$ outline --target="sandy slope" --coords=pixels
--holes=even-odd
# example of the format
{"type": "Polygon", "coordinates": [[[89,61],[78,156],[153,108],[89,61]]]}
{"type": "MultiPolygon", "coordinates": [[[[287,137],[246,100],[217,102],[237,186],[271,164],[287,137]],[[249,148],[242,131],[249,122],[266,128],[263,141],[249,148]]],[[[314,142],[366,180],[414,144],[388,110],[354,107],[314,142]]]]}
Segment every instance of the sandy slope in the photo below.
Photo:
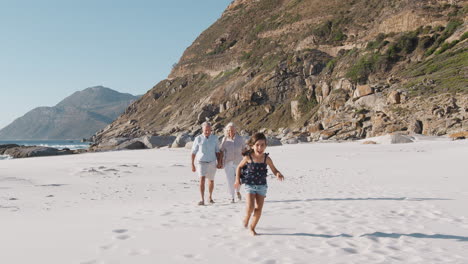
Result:
{"type": "Polygon", "coordinates": [[[262,236],[252,237],[240,225],[244,204],[229,204],[224,172],[218,171],[215,195],[216,204],[202,207],[195,205],[198,200],[197,181],[189,166],[189,152],[184,149],[167,149],[87,154],[72,156],[7,160],[0,161],[0,259],[2,263],[262,263],[337,263],[468,263],[468,141],[451,142],[427,140],[410,144],[392,145],[364,145],[357,143],[332,143],[292,145],[268,148],[275,163],[287,178],[283,184],[270,178],[268,195],[258,231],[262,236]]]}

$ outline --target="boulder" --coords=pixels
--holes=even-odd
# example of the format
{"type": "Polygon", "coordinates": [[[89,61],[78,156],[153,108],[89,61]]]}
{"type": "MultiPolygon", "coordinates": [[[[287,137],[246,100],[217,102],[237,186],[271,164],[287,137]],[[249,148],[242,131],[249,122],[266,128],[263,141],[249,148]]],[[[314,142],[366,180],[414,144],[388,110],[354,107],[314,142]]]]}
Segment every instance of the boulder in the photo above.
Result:
{"type": "Polygon", "coordinates": [[[3,154],[8,155],[14,158],[38,157],[47,156],[64,155],[69,154],[73,154],[73,152],[69,150],[61,150],[54,148],[38,146],[22,146],[20,147],[16,147],[7,149],[3,154]]]}
{"type": "Polygon", "coordinates": [[[412,143],[413,141],[412,137],[404,135],[398,134],[391,134],[390,137],[391,141],[389,142],[392,144],[399,144],[408,143],[412,143]]]}
{"type": "Polygon", "coordinates": [[[267,137],[267,145],[270,146],[279,146],[283,145],[280,139],[279,139],[275,137],[267,137]]]}
{"type": "Polygon", "coordinates": [[[291,138],[283,139],[280,141],[284,144],[298,144],[299,142],[300,141],[296,138],[295,137],[291,138]]]}
{"type": "Polygon", "coordinates": [[[288,128],[284,128],[286,129],[282,129],[281,133],[286,134],[290,133],[292,131],[288,128]]]}
{"type": "Polygon", "coordinates": [[[323,105],[331,109],[332,110],[337,110],[341,108],[345,105],[349,98],[348,94],[345,90],[341,89],[336,89],[338,90],[333,90],[328,97],[324,100],[323,105]]]}
{"type": "Polygon", "coordinates": [[[323,98],[327,97],[330,93],[330,87],[327,83],[323,83],[322,87],[321,85],[321,90],[323,98]]]}
{"type": "Polygon", "coordinates": [[[353,96],[354,98],[358,98],[369,95],[374,93],[373,88],[370,87],[370,85],[358,85],[355,90],[353,96]]]}
{"type": "Polygon", "coordinates": [[[314,133],[320,131],[324,129],[321,123],[315,123],[317,124],[310,125],[308,128],[308,132],[310,133],[314,133]]]}
{"type": "Polygon", "coordinates": [[[173,142],[171,146],[173,148],[180,148],[185,147],[185,145],[189,142],[193,141],[193,138],[191,137],[186,133],[181,133],[183,134],[179,134],[173,142]]]}
{"type": "Polygon", "coordinates": [[[291,117],[295,120],[299,120],[297,119],[301,118],[301,112],[299,110],[299,101],[295,100],[293,101],[291,101],[291,117]]]}
{"type": "Polygon", "coordinates": [[[197,119],[198,123],[200,124],[204,122],[208,119],[214,116],[219,113],[219,107],[209,104],[204,106],[203,106],[200,113],[198,114],[197,119]]]}
{"type": "Polygon", "coordinates": [[[139,140],[138,139],[134,139],[134,140],[127,141],[119,145],[114,149],[118,150],[129,149],[129,150],[140,149],[145,149],[147,148],[146,145],[139,140]]]}
{"type": "Polygon", "coordinates": [[[267,113],[272,113],[274,110],[274,106],[270,105],[266,105],[265,104],[264,109],[266,112],[267,113]]]}
{"type": "Polygon", "coordinates": [[[102,142],[99,144],[99,148],[112,148],[117,146],[121,144],[126,141],[130,140],[130,138],[122,137],[118,137],[116,138],[112,138],[106,141],[102,142]]]}
{"type": "Polygon", "coordinates": [[[400,104],[401,101],[400,92],[396,91],[392,91],[388,96],[387,101],[390,104],[400,104]]]}
{"type": "Polygon", "coordinates": [[[354,107],[358,108],[371,109],[375,111],[383,111],[386,105],[386,102],[385,97],[382,96],[377,94],[373,94],[360,98],[354,102],[354,107]]]}
{"type": "Polygon", "coordinates": [[[2,155],[6,150],[11,148],[20,147],[19,145],[15,144],[2,144],[4,145],[0,145],[0,155],[2,155]]]}
{"type": "Polygon", "coordinates": [[[320,132],[320,134],[319,139],[322,140],[327,140],[334,136],[335,136],[337,131],[335,130],[324,130],[320,132]]]}
{"type": "Polygon", "coordinates": [[[146,147],[147,148],[158,148],[162,147],[169,146],[173,143],[176,138],[175,136],[145,136],[139,139],[146,147]]]}
{"type": "Polygon", "coordinates": [[[250,135],[247,131],[243,130],[242,129],[239,133],[239,135],[243,136],[244,137],[249,137],[250,135]]]}
{"type": "Polygon", "coordinates": [[[192,149],[193,143],[193,141],[189,141],[191,142],[187,142],[185,145],[185,149],[192,149]]]}
{"type": "Polygon", "coordinates": [[[354,90],[354,86],[352,82],[350,80],[343,78],[342,78],[335,82],[334,87],[334,89],[342,89],[351,92],[354,90]]]}
{"type": "Polygon", "coordinates": [[[461,132],[449,134],[449,137],[453,140],[467,139],[468,137],[468,131],[463,131],[465,132],[461,132]]]}
{"type": "Polygon", "coordinates": [[[298,120],[301,116],[301,113],[299,109],[299,101],[295,100],[293,101],[291,101],[291,115],[294,120],[298,120]]]}

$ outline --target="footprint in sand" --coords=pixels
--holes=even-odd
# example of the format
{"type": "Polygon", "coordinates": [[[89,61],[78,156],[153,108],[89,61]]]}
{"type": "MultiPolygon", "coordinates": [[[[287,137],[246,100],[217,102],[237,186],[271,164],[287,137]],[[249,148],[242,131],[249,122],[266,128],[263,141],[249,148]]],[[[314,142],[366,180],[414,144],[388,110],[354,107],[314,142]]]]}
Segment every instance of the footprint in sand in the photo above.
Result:
{"type": "Polygon", "coordinates": [[[121,240],[126,240],[130,238],[130,236],[128,235],[118,235],[120,236],[116,236],[115,238],[121,240]]]}
{"type": "Polygon", "coordinates": [[[112,244],[106,244],[108,245],[103,245],[99,247],[101,250],[111,250],[116,248],[116,245],[112,244]]]}
{"type": "Polygon", "coordinates": [[[130,236],[124,233],[126,233],[129,231],[126,229],[116,229],[111,232],[119,234],[121,235],[116,236],[115,239],[124,240],[126,240],[130,238],[130,236]]]}
{"type": "Polygon", "coordinates": [[[342,250],[348,253],[353,254],[357,254],[360,253],[356,250],[352,248],[342,248],[342,250]]]}
{"type": "Polygon", "coordinates": [[[140,166],[136,164],[122,164],[118,166],[123,167],[135,167],[135,168],[140,166]]]}
{"type": "Polygon", "coordinates": [[[198,261],[202,260],[201,255],[194,254],[188,253],[184,254],[180,256],[177,256],[177,258],[181,258],[185,261],[198,261]]]}
{"type": "Polygon", "coordinates": [[[57,187],[64,186],[67,184],[45,184],[41,185],[35,185],[38,187],[57,187]]]}

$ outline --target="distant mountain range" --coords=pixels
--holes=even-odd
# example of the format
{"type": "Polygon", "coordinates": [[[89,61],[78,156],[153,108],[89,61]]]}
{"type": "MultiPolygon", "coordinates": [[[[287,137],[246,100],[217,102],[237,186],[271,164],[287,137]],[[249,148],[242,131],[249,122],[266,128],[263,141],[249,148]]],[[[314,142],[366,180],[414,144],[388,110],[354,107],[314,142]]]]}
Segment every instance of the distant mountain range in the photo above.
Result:
{"type": "Polygon", "coordinates": [[[111,89],[101,86],[95,86],[74,93],[60,102],[55,107],[38,107],[30,111],[23,116],[15,120],[11,124],[0,130],[0,140],[36,140],[59,139],[77,139],[88,138],[98,131],[102,129],[123,113],[128,106],[140,97],[125,93],[120,93],[111,89]]]}

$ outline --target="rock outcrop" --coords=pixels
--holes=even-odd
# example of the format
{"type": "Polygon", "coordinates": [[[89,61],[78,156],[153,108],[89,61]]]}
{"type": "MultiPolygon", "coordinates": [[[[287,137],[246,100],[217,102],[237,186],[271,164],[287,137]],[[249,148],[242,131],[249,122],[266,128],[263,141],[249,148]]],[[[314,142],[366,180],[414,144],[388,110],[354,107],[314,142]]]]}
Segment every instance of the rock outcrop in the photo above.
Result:
{"type": "Polygon", "coordinates": [[[265,128],[284,143],[321,140],[353,140],[396,132],[438,135],[468,130],[468,89],[466,8],[457,2],[425,0],[381,1],[376,0],[336,1],[236,0],[228,7],[219,20],[202,33],[185,52],[168,77],[156,85],[139,100],[128,107],[123,115],[93,137],[99,145],[114,137],[138,138],[145,135],[175,135],[183,130],[192,136],[200,132],[200,124],[206,120],[212,121],[215,132],[220,132],[226,123],[233,121],[249,133],[265,128]],[[296,139],[285,138],[276,131],[280,128],[289,128],[296,139]]]}
{"type": "MultiPolygon", "coordinates": [[[[16,158],[38,157],[49,156],[63,155],[74,154],[74,152],[68,149],[59,150],[59,149],[47,147],[37,146],[18,146],[12,147],[10,146],[3,151],[2,155],[7,155],[16,158]]],[[[2,146],[0,146],[1,150],[2,146]]]]}

